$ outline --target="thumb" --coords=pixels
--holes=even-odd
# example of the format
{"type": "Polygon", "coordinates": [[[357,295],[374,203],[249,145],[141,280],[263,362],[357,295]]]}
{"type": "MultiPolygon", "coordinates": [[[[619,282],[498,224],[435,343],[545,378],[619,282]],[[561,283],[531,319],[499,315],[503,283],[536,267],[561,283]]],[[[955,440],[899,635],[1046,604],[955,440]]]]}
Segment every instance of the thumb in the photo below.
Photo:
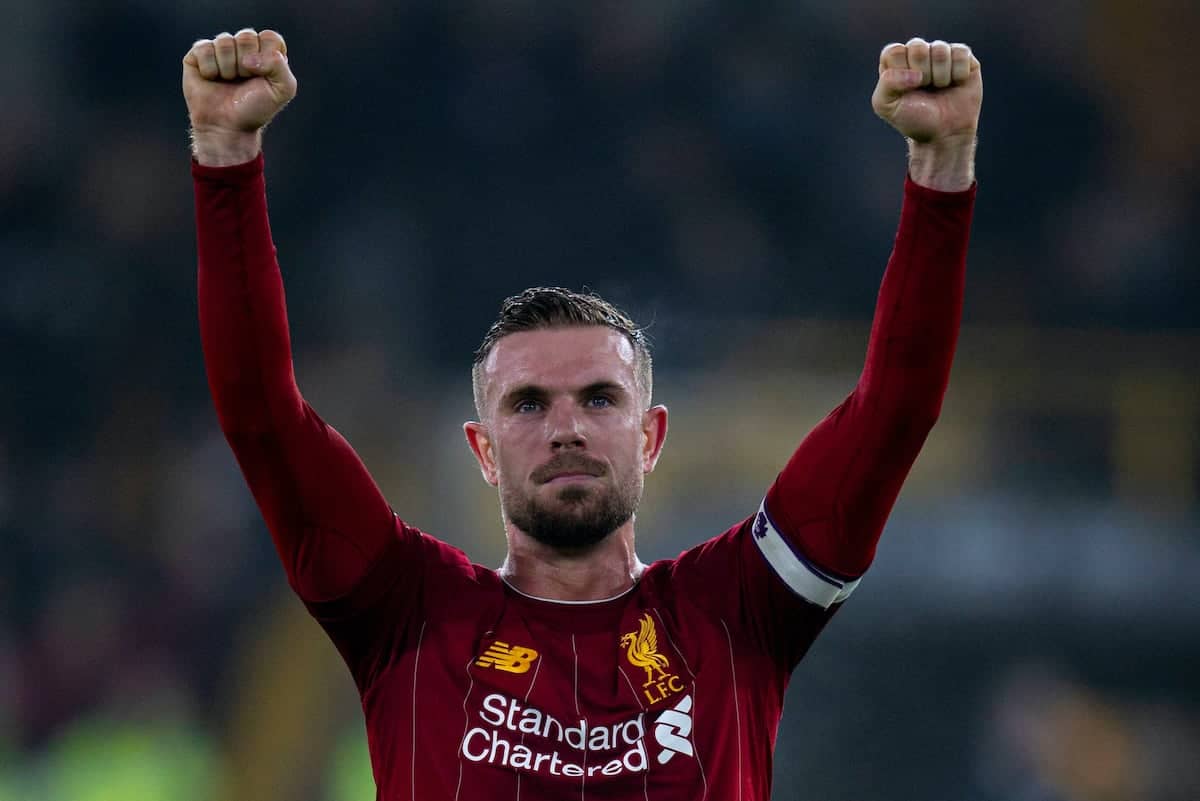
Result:
{"type": "Polygon", "coordinates": [[[923,73],[919,70],[891,68],[885,70],[881,70],[879,80],[871,98],[872,107],[877,115],[885,119],[890,119],[896,111],[903,96],[920,87],[923,81],[923,73]]]}
{"type": "Polygon", "coordinates": [[[922,70],[890,68],[881,72],[877,91],[885,100],[890,101],[897,99],[912,90],[921,86],[924,76],[922,70]]]}

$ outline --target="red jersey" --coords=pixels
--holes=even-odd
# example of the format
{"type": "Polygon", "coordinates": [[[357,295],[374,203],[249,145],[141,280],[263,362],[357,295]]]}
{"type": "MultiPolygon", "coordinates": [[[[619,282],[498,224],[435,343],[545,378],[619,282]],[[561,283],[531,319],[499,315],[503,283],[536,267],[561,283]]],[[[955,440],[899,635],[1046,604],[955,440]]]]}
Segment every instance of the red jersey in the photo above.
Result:
{"type": "Polygon", "coordinates": [[[291,585],[340,650],[361,694],[378,797],[387,801],[602,800],[614,801],[765,801],[770,793],[773,748],[785,690],[792,670],[869,565],[887,514],[942,404],[958,329],[967,241],[975,190],[943,194],[906,181],[900,228],[880,293],[864,371],[853,393],[803,440],[753,515],[673,559],[652,563],[628,592],[601,602],[565,602],[531,598],[505,584],[493,569],[473,564],[462,552],[406,524],[392,511],[350,446],[305,403],[294,382],[282,282],[269,230],[261,158],[228,169],[193,166],[197,202],[200,320],[209,383],[220,423],[269,527],[291,585]]]}

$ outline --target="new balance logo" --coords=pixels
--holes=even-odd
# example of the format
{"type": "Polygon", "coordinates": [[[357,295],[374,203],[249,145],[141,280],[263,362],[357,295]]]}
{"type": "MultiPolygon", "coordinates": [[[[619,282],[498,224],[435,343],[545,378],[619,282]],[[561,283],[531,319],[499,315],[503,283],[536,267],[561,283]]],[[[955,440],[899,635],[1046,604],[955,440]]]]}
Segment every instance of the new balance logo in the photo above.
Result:
{"type": "Polygon", "coordinates": [[[483,668],[493,667],[498,670],[521,675],[529,670],[533,662],[539,655],[536,650],[521,646],[511,646],[507,643],[496,640],[474,664],[483,668]]]}

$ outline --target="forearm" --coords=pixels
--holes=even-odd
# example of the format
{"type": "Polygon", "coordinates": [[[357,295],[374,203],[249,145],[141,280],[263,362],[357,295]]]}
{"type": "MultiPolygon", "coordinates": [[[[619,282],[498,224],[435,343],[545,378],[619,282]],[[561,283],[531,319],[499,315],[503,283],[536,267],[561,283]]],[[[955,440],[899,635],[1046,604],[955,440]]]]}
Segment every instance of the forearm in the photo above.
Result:
{"type": "Polygon", "coordinates": [[[198,261],[198,298],[201,338],[210,388],[221,424],[224,431],[260,431],[299,417],[301,399],[294,380],[283,286],[269,227],[261,157],[239,166],[223,169],[194,164],[198,261]]]}
{"type": "Polygon", "coordinates": [[[955,192],[945,192],[923,186],[912,176],[905,183],[905,192],[896,239],[880,288],[864,368],[857,391],[881,412],[904,416],[920,413],[925,417],[937,417],[947,384],[961,319],[967,247],[975,193],[974,187],[955,192]]]}

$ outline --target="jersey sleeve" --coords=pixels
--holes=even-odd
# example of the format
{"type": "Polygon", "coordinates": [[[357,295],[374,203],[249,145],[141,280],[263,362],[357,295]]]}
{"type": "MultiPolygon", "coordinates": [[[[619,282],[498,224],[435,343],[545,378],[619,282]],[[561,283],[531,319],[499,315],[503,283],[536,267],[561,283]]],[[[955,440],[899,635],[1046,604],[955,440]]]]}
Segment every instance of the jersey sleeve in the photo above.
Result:
{"type": "Polygon", "coordinates": [[[949,378],[961,317],[967,248],[976,187],[952,194],[922,187],[907,177],[899,227],[878,298],[864,369],[852,393],[805,437],[767,493],[754,527],[755,541],[772,568],[802,598],[825,607],[846,599],[874,558],[877,542],[903,482],[940,413],[949,378]]]}
{"type": "Polygon", "coordinates": [[[724,603],[739,610],[738,618],[745,632],[775,654],[781,662],[794,666],[830,615],[850,596],[874,557],[877,542],[902,485],[939,413],[947,386],[961,318],[967,244],[977,185],[963,192],[947,193],[925,188],[906,178],[900,223],[878,297],[864,368],[853,391],[801,441],[754,515],[725,534],[701,546],[692,556],[693,563],[706,565],[710,585],[728,587],[724,603]],[[714,574],[723,562],[737,572],[720,583],[714,574]]]}
{"type": "Polygon", "coordinates": [[[197,233],[199,322],[208,383],[220,425],[265,520],[291,587],[323,624],[359,615],[385,598],[395,614],[412,604],[419,590],[421,535],[396,517],[355,451],[333,427],[324,422],[302,397],[294,377],[282,278],[269,226],[261,153],[252,163],[215,169],[193,162],[197,233]]]}

